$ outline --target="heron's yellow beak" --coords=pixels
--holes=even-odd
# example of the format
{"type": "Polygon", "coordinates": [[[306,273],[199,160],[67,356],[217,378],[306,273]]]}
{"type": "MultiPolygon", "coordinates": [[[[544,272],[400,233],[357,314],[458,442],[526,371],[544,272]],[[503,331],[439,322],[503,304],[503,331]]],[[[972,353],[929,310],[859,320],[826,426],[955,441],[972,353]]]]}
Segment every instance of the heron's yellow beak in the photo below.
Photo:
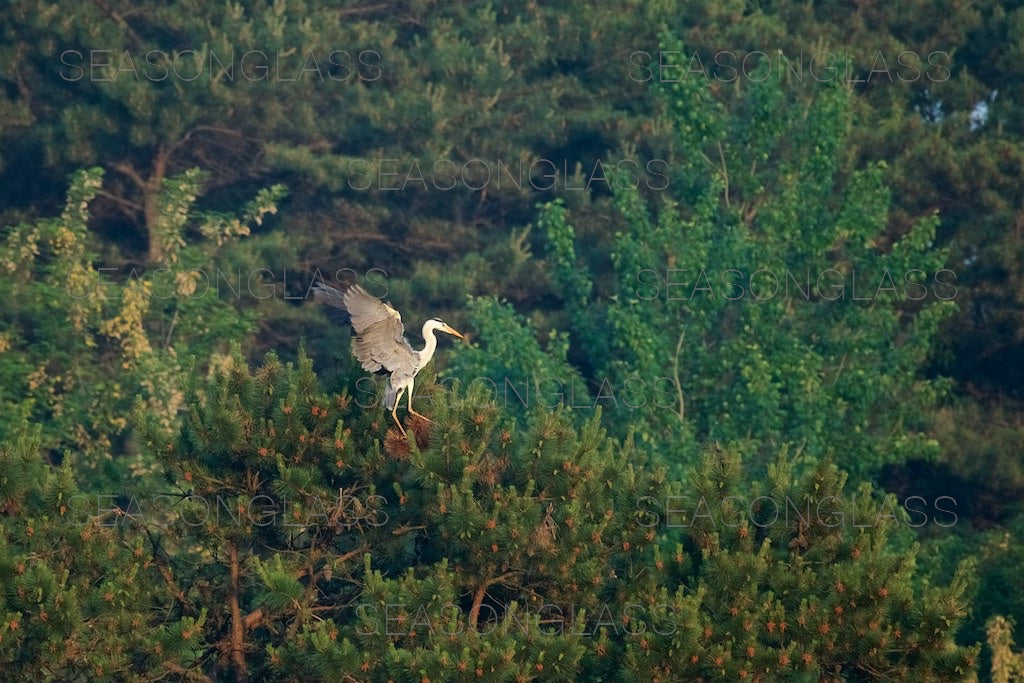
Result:
{"type": "Polygon", "coordinates": [[[464,335],[454,329],[450,326],[446,325],[444,331],[448,333],[461,339],[464,339],[464,335]]]}

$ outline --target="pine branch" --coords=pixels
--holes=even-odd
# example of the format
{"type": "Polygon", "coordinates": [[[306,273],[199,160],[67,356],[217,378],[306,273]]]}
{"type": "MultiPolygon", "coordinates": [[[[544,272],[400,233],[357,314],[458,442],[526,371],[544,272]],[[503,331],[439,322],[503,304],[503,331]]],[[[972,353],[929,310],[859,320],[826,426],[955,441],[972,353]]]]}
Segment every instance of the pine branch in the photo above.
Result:
{"type": "Polygon", "coordinates": [[[470,626],[474,629],[476,628],[480,609],[488,588],[492,585],[500,583],[513,576],[513,571],[500,576],[489,579],[479,586],[474,596],[474,599],[469,616],[470,626]]]}

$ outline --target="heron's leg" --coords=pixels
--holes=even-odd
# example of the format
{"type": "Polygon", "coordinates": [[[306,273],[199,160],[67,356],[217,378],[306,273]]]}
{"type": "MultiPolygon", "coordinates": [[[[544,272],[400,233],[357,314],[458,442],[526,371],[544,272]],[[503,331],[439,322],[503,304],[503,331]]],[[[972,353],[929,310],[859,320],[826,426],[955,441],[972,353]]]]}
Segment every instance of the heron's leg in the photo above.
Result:
{"type": "Polygon", "coordinates": [[[418,417],[428,422],[432,422],[431,419],[414,410],[412,406],[413,388],[414,384],[411,380],[409,385],[408,402],[408,410],[410,414],[418,417]]]}
{"type": "Polygon", "coordinates": [[[401,397],[404,388],[398,388],[396,396],[394,405],[391,412],[392,417],[395,423],[398,427],[403,436],[407,433],[397,417],[397,408],[399,404],[401,397]]]}

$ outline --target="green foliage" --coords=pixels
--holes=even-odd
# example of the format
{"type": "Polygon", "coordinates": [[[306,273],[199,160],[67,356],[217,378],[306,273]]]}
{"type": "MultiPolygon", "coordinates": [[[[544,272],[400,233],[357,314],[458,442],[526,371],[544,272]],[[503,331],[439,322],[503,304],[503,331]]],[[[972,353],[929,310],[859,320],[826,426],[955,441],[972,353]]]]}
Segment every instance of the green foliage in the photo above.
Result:
{"type": "Polygon", "coordinates": [[[936,413],[934,431],[938,440],[944,445],[942,460],[957,475],[969,481],[985,483],[985,497],[977,502],[991,509],[994,517],[1019,505],[1024,489],[1024,465],[1019,456],[1019,445],[1024,442],[1024,419],[1019,403],[1011,401],[992,403],[985,403],[970,399],[959,399],[944,406],[936,413]],[[998,477],[991,477],[993,472],[998,472],[998,477]]]}
{"type": "Polygon", "coordinates": [[[481,200],[503,204],[510,213],[527,213],[548,169],[530,169],[536,159],[549,157],[563,184],[578,163],[589,168],[619,134],[638,142],[643,135],[638,117],[622,117],[623,106],[608,96],[625,88],[642,97],[644,85],[622,78],[622,64],[615,59],[594,72],[584,66],[599,46],[637,38],[635,27],[621,20],[618,7],[593,8],[578,1],[562,7],[403,3],[395,7],[340,8],[328,3],[294,0],[235,4],[213,18],[202,1],[179,0],[140,12],[121,0],[86,6],[59,0],[40,13],[34,3],[17,1],[0,23],[6,68],[0,109],[19,113],[0,130],[6,140],[26,130],[16,124],[32,122],[32,144],[16,146],[6,160],[8,174],[16,163],[43,156],[40,176],[57,177],[81,164],[101,164],[118,172],[108,187],[112,202],[130,215],[129,230],[144,237],[147,261],[159,260],[161,247],[151,205],[162,179],[198,164],[212,172],[218,187],[246,191],[270,173],[286,178],[302,202],[292,227],[307,260],[336,256],[343,265],[380,258],[379,242],[402,237],[401,259],[411,261],[422,248],[459,255],[453,237],[482,246],[506,232],[478,210],[481,200]],[[567,138],[585,140],[580,149],[562,152],[567,138]],[[33,82],[32,95],[16,88],[18,83],[33,82]]]}
{"type": "Polygon", "coordinates": [[[537,414],[521,430],[478,388],[463,396],[431,386],[433,425],[412,419],[407,439],[392,428],[381,443],[378,407],[361,414],[345,395],[323,394],[305,356],[295,367],[271,356],[252,372],[236,350],[227,368],[189,390],[188,417],[175,438],[141,409],[138,416],[143,444],[163,463],[183,505],[172,511],[164,543],[175,550],[165,573],[181,617],[193,619],[207,649],[169,663],[197,675],[317,680],[358,679],[504,680],[619,679],[824,675],[857,670],[868,676],[917,680],[970,678],[978,650],[953,646],[952,635],[964,612],[962,575],[945,588],[914,589],[914,552],[894,547],[888,535],[907,519],[865,485],[846,492],[844,474],[828,461],[799,478],[783,457],[761,479],[747,480],[735,451],[709,449],[685,488],[676,487],[631,444],[609,440],[595,417],[577,433],[561,410],[537,414]],[[775,520],[739,500],[775,500],[788,514],[775,520]],[[681,490],[692,492],[705,506],[680,507],[681,490]]]}
{"type": "Polygon", "coordinates": [[[161,650],[154,646],[158,633],[181,626],[171,614],[153,551],[144,534],[109,517],[93,500],[78,491],[68,466],[56,470],[44,464],[40,457],[43,441],[40,428],[20,427],[13,440],[0,443],[0,639],[0,665],[7,679],[84,680],[154,680],[175,670],[165,668],[161,650]]]}
{"type": "MultiPolygon", "coordinates": [[[[794,476],[791,461],[783,455],[768,470],[766,478],[747,481],[737,453],[716,447],[704,453],[686,490],[693,494],[667,500],[660,509],[673,517],[667,525],[683,527],[684,546],[693,554],[692,566],[683,562],[677,549],[674,567],[694,567],[672,571],[659,596],[674,606],[673,614],[685,613],[689,602],[693,619],[664,638],[656,626],[647,638],[626,643],[625,658],[633,675],[681,675],[686,679],[709,676],[795,678],[811,670],[818,676],[845,674],[884,679],[924,680],[971,677],[978,649],[953,647],[950,626],[965,616],[966,566],[947,587],[912,589],[916,550],[905,552],[894,548],[889,536],[906,520],[891,497],[879,498],[866,483],[854,491],[845,487],[846,475],[830,462],[822,462],[804,476],[794,476]]],[[[673,566],[672,562],[658,558],[654,567],[673,566]]],[[[649,593],[640,593],[646,604],[654,604],[649,593]]]]}
{"type": "MultiPolygon", "coordinates": [[[[594,429],[597,410],[610,434],[709,487],[704,443],[717,439],[743,454],[751,478],[788,446],[795,487],[830,453],[859,484],[886,463],[938,458],[939,487],[970,490],[973,528],[923,532],[925,575],[949,583],[961,558],[978,559],[977,591],[959,642],[979,641],[993,613],[1020,623],[1024,609],[1006,587],[1019,583],[1020,406],[1022,330],[1022,9],[1017,1],[861,3],[849,12],[829,3],[638,3],[450,3],[343,4],[298,0],[227,4],[213,17],[203,1],[176,0],[142,8],[128,1],[9,0],[0,16],[0,376],[0,437],[21,438],[0,471],[0,547],[43,567],[0,580],[0,610],[19,614],[19,629],[0,622],[3,673],[64,680],[261,676],[395,678],[623,678],[780,676],[781,637],[720,635],[723,619],[765,615],[715,596],[718,583],[760,602],[767,585],[787,613],[809,615],[791,596],[807,590],[822,611],[838,607],[824,573],[783,581],[792,564],[779,544],[734,554],[757,590],[703,560],[704,532],[659,529],[655,543],[631,541],[640,567],[685,549],[674,575],[689,592],[671,603],[688,628],[646,644],[612,630],[598,611],[581,620],[608,628],[605,636],[558,634],[529,610],[533,594],[565,604],[560,578],[488,585],[482,605],[517,604],[515,611],[484,617],[453,651],[446,634],[374,636],[372,672],[357,627],[387,626],[382,600],[408,602],[411,619],[450,600],[464,624],[480,584],[492,576],[473,533],[491,512],[475,502],[496,489],[462,484],[459,454],[437,457],[438,428],[416,427],[416,446],[392,435],[374,444],[388,418],[350,405],[366,385],[349,358],[347,334],[295,302],[316,268],[383,269],[389,294],[409,322],[440,314],[475,340],[416,383],[429,414],[457,415],[467,449],[510,461],[477,473],[516,490],[495,529],[545,527],[549,491],[565,492],[564,449],[587,460],[568,436],[550,453],[512,423],[594,429]],[[185,482],[143,542],[145,571],[131,571],[139,528],[94,536],[107,559],[57,523],[36,542],[19,531],[24,515],[57,519],[33,498],[72,486],[66,470],[50,471],[39,460],[69,464],[85,490],[101,486],[97,472],[153,474],[154,454],[128,438],[128,409],[138,395],[150,431],[173,445],[162,464],[185,482]],[[241,339],[251,359],[272,348],[296,364],[272,385],[296,406],[313,394],[332,402],[329,427],[255,400],[264,378],[222,387],[218,368],[244,375],[224,348],[241,339]],[[325,529],[317,501],[340,480],[365,507],[385,496],[391,506],[338,512],[375,520],[378,512],[415,528],[393,537],[370,524],[325,529]],[[84,594],[107,581],[125,581],[126,611],[115,615],[84,594]],[[296,441],[301,435],[334,439],[335,413],[344,421],[345,467],[331,468],[334,446],[296,441]],[[345,557],[365,540],[375,546],[319,578],[303,557],[345,557]],[[315,522],[282,530],[259,525],[276,505],[315,522]],[[31,621],[39,589],[49,602],[67,586],[69,613],[47,603],[50,626],[31,621]],[[304,337],[333,393],[319,394],[299,344],[304,337]],[[171,580],[159,599],[135,584],[154,567],[171,580]],[[665,160],[670,187],[651,187],[651,159],[665,160]],[[296,197],[281,220],[266,220],[283,195],[282,180],[296,197]],[[457,513],[425,523],[416,515],[442,502],[457,513]],[[521,445],[543,452],[545,470],[529,470],[521,445]],[[194,524],[222,500],[225,525],[194,524]],[[240,504],[265,515],[247,523],[225,514],[240,504]],[[757,298],[773,288],[769,270],[796,296],[757,298]],[[618,159],[638,163],[635,178],[609,170],[618,159]],[[950,383],[965,395],[936,410],[950,383]],[[42,427],[28,442],[19,436],[24,420],[42,427]],[[344,601],[372,585],[370,605],[344,601]],[[271,460],[246,450],[256,433],[271,460]],[[466,396],[438,387],[458,377],[466,396]],[[416,502],[404,516],[391,495],[416,502]],[[245,648],[231,646],[237,620],[245,648]]],[[[843,650],[843,640],[874,641],[832,621],[833,644],[818,632],[808,668],[790,651],[791,677],[952,678],[967,669],[965,653],[920,640],[881,663],[876,652],[843,650]]],[[[954,597],[930,593],[919,574],[920,622],[947,634],[954,597]]],[[[828,554],[839,540],[813,551],[860,577],[878,564],[902,582],[910,571],[877,554],[865,569],[828,554]]],[[[629,590],[642,601],[659,590],[634,571],[629,590]]],[[[733,459],[719,457],[720,481],[746,480],[733,459]]],[[[883,609],[891,637],[908,591],[883,609]]],[[[513,546],[501,560],[534,568],[534,557],[513,546]]],[[[620,568],[620,559],[595,551],[590,560],[620,568]]],[[[621,577],[587,596],[623,590],[621,577]]],[[[993,641],[1012,654],[1007,627],[993,641]]],[[[588,499],[605,502],[607,491],[584,488],[588,499]]],[[[906,532],[883,542],[903,552],[906,532]]]]}
{"type": "MultiPolygon", "coordinates": [[[[236,350],[229,365],[206,386],[196,386],[188,399],[188,416],[177,439],[167,435],[144,409],[139,412],[143,443],[176,480],[183,506],[169,526],[178,555],[172,579],[185,588],[179,599],[186,617],[197,607],[190,594],[203,595],[210,633],[232,630],[237,622],[261,644],[243,666],[255,674],[333,679],[344,671],[360,677],[365,662],[376,671],[404,671],[442,678],[456,666],[454,651],[472,664],[469,671],[507,669],[523,674],[544,668],[553,675],[572,676],[584,651],[575,638],[549,634],[524,641],[511,627],[517,617],[513,611],[496,618],[505,625],[483,628],[500,595],[526,608],[547,602],[596,604],[597,592],[576,586],[600,587],[606,573],[640,570],[633,560],[618,555],[617,546],[627,538],[637,547],[651,544],[630,513],[633,500],[656,493],[660,474],[645,472],[632,449],[616,449],[603,435],[595,420],[578,438],[562,417],[549,413],[516,440],[482,389],[464,398],[434,396],[433,430],[413,423],[417,444],[390,431],[383,445],[372,437],[380,422],[356,411],[347,396],[320,394],[310,361],[300,354],[298,369],[270,357],[260,370],[252,374],[236,350]],[[465,630],[455,646],[438,627],[418,634],[387,636],[397,622],[383,620],[389,605],[398,605],[417,617],[421,608],[456,608],[465,630]],[[607,535],[608,541],[594,543],[593,533],[607,535]]],[[[536,614],[517,618],[537,629],[536,614]]]]}
{"type": "MultiPolygon", "coordinates": [[[[572,333],[573,361],[592,385],[628,386],[631,378],[661,378],[678,392],[670,406],[649,399],[640,409],[608,411],[620,434],[633,427],[666,462],[685,466],[694,462],[700,443],[708,439],[734,443],[747,453],[768,457],[785,444],[814,462],[826,449],[833,449],[845,467],[861,476],[884,463],[938,454],[937,443],[926,436],[927,414],[948,384],[921,376],[940,322],[952,312],[949,292],[930,281],[942,277],[946,253],[931,246],[936,221],[925,219],[890,248],[877,242],[885,227],[889,197],[877,165],[852,176],[833,201],[837,154],[846,133],[847,95],[838,87],[826,89],[810,109],[785,103],[778,84],[768,80],[750,86],[735,115],[706,93],[707,84],[685,80],[667,86],[666,98],[679,136],[671,198],[660,203],[653,217],[639,193],[618,182],[615,202],[623,224],[609,255],[616,277],[610,297],[593,295],[595,275],[574,255],[574,232],[560,203],[547,204],[541,215],[572,333]]],[[[480,338],[497,346],[500,338],[486,329],[480,338]]]]}
{"type": "Polygon", "coordinates": [[[517,315],[509,304],[489,298],[469,299],[469,319],[475,334],[484,344],[472,343],[466,348],[460,348],[445,373],[458,378],[471,387],[478,387],[487,395],[512,414],[524,415],[532,411],[548,411],[559,405],[593,407],[586,384],[579,373],[567,361],[569,346],[568,334],[550,330],[545,347],[539,343],[527,322],[517,315]]]}
{"type": "MultiPolygon", "coordinates": [[[[223,339],[248,333],[252,329],[253,313],[238,310],[211,285],[211,265],[220,246],[250,232],[247,223],[259,223],[284,193],[278,185],[261,193],[242,211],[242,218],[191,211],[206,176],[195,170],[167,180],[157,202],[164,259],[142,273],[134,268],[113,278],[97,265],[88,228],[89,210],[101,188],[102,170],[92,169],[74,174],[62,215],[5,229],[0,242],[0,310],[3,316],[0,325],[0,433],[7,434],[24,418],[44,426],[43,441],[53,459],[60,459],[65,449],[72,451],[79,471],[94,470],[114,455],[126,455],[127,414],[136,395],[141,395],[152,413],[170,426],[183,399],[181,388],[185,371],[179,359],[195,353],[205,358],[224,346],[223,339]],[[194,228],[204,239],[186,240],[186,234],[194,228]]],[[[130,463],[138,475],[146,472],[146,461],[136,459],[130,463]]]]}

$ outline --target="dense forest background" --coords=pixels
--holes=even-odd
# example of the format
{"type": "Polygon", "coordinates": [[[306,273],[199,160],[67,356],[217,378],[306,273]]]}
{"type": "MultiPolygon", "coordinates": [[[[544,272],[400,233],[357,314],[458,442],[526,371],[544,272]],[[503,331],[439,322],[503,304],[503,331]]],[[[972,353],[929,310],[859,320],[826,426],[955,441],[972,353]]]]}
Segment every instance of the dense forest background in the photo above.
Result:
{"type": "Polygon", "coordinates": [[[452,3],[283,1],[244,3],[9,0],[0,16],[0,448],[0,670],[61,680],[695,680],[699,677],[1020,680],[1024,670],[1012,633],[1024,620],[1024,393],[1024,2],[847,2],[452,3]],[[381,389],[350,356],[349,333],[310,300],[314,278],[357,283],[399,308],[415,346],[421,320],[440,315],[469,338],[443,349],[417,382],[417,403],[434,423],[412,422],[404,440],[378,406],[381,389]],[[761,496],[816,506],[838,500],[837,526],[758,522],[767,511],[728,503],[730,492],[746,504],[761,496]],[[306,522],[265,526],[245,514],[193,524],[196,501],[251,511],[255,500],[306,522]],[[672,605],[669,633],[650,634],[655,618],[601,617],[608,607],[672,605]],[[573,633],[562,617],[582,608],[593,633],[573,633]],[[428,622],[419,635],[386,631],[418,617],[428,622]],[[338,490],[348,502],[307,517],[338,490]],[[532,629],[507,628],[525,607],[532,629]],[[709,519],[693,501],[715,500],[709,519]],[[467,622],[455,636],[445,619],[467,622]]]}

